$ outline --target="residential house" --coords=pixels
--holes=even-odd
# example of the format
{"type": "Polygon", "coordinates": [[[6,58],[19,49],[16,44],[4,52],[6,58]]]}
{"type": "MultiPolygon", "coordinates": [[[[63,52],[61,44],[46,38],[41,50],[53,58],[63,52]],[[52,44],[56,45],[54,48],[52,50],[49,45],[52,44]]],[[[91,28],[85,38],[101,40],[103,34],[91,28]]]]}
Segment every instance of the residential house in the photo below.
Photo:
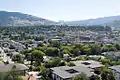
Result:
{"type": "Polygon", "coordinates": [[[115,80],[120,80],[120,65],[116,65],[118,66],[112,66],[108,68],[111,69],[115,77],[115,80]]]}
{"type": "Polygon", "coordinates": [[[72,78],[82,73],[83,72],[89,77],[93,76],[91,75],[95,75],[95,74],[92,69],[84,67],[75,66],[71,67],[67,66],[62,66],[58,67],[50,68],[50,69],[52,73],[52,80],[72,80],[72,78]]]}
{"type": "Polygon", "coordinates": [[[22,76],[25,76],[26,70],[28,70],[28,67],[23,64],[15,63],[3,62],[1,63],[0,64],[0,72],[4,72],[15,71],[19,72],[22,76]]]}
{"type": "Polygon", "coordinates": [[[111,60],[116,60],[120,59],[120,52],[119,51],[117,52],[110,51],[112,52],[106,52],[102,53],[105,57],[111,60]]]}
{"type": "Polygon", "coordinates": [[[88,58],[97,60],[101,58],[105,58],[105,56],[99,55],[91,55],[87,56],[88,58]]]}
{"type": "Polygon", "coordinates": [[[100,67],[105,66],[100,63],[101,62],[90,60],[86,60],[88,61],[73,61],[73,63],[77,66],[84,67],[92,69],[102,68],[100,67]]]}

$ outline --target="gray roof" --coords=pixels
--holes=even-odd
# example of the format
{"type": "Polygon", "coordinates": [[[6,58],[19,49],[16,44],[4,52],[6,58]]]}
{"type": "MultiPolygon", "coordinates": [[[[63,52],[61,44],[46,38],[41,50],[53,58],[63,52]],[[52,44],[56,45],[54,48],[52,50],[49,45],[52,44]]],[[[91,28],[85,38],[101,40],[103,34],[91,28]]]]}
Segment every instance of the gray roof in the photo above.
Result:
{"type": "Polygon", "coordinates": [[[71,67],[67,66],[63,66],[59,67],[55,67],[50,69],[54,72],[53,73],[64,79],[71,78],[83,72],[88,75],[86,76],[90,76],[89,77],[95,73],[91,72],[94,70],[88,68],[76,66],[71,67]],[[76,73],[72,73],[72,74],[66,71],[67,70],[71,70],[69,69],[73,69],[77,71],[76,73]]]}
{"type": "Polygon", "coordinates": [[[116,65],[118,66],[112,66],[108,68],[116,71],[120,73],[120,65],[116,65]]]}
{"type": "Polygon", "coordinates": [[[12,70],[13,70],[13,67],[15,71],[26,70],[29,68],[23,64],[15,63],[7,63],[9,64],[4,63],[0,63],[0,72],[8,72],[12,70]]]}
{"type": "Polygon", "coordinates": [[[90,68],[94,69],[92,68],[98,68],[103,66],[105,66],[100,63],[101,62],[90,60],[86,60],[88,61],[73,61],[73,63],[77,66],[85,67],[90,68]],[[89,65],[86,65],[82,63],[89,63],[89,65]]]}
{"type": "Polygon", "coordinates": [[[112,56],[120,56],[120,52],[119,51],[117,52],[112,51],[110,52],[105,52],[101,54],[112,56]]]}

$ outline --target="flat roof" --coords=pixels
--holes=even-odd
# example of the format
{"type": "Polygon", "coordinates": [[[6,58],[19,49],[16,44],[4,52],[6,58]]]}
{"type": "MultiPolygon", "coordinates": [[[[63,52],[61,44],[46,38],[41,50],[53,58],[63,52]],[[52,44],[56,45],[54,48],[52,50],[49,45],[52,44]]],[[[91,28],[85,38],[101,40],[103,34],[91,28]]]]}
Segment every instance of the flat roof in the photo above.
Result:
{"type": "Polygon", "coordinates": [[[50,69],[54,72],[53,73],[64,79],[72,78],[73,77],[83,72],[88,76],[91,76],[95,73],[91,72],[94,70],[88,68],[76,66],[71,67],[67,66],[62,66],[58,67],[55,67],[50,69]],[[65,70],[74,70],[76,72],[72,73],[71,73],[65,70]]]}
{"type": "Polygon", "coordinates": [[[105,66],[101,64],[101,62],[90,60],[86,60],[88,61],[73,61],[73,62],[76,66],[80,66],[90,68],[95,68],[105,66]],[[87,65],[87,63],[88,63],[88,64],[87,65]]]}
{"type": "Polygon", "coordinates": [[[116,71],[120,73],[120,65],[115,65],[117,66],[112,66],[108,68],[116,71]]]}

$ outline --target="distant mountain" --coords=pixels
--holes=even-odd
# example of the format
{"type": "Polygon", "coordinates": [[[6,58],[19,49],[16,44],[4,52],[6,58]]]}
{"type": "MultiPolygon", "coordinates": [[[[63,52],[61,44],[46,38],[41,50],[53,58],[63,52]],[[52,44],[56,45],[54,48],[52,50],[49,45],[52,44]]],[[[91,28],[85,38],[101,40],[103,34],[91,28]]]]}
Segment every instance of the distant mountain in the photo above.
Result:
{"type": "Polygon", "coordinates": [[[107,17],[94,19],[83,20],[77,21],[71,21],[65,22],[62,24],[73,25],[79,25],[83,26],[96,25],[105,25],[117,27],[120,27],[120,16],[109,16],[111,17],[107,17]]]}
{"type": "Polygon", "coordinates": [[[42,18],[41,18],[34,16],[30,15],[17,12],[10,12],[4,11],[0,11],[0,26],[26,26],[41,25],[47,25],[56,24],[56,22],[42,18]]]}

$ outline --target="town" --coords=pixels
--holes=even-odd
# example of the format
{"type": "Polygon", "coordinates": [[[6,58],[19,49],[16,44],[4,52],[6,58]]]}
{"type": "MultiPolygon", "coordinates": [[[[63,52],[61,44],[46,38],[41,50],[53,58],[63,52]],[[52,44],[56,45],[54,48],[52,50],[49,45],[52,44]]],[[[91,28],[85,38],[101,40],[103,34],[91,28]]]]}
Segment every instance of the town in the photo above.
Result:
{"type": "Polygon", "coordinates": [[[0,76],[0,80],[4,79],[5,80],[11,80],[11,75],[13,79],[14,80],[120,80],[120,39],[119,34],[120,36],[120,30],[118,29],[112,28],[108,26],[78,26],[58,25],[43,25],[39,26],[35,26],[13,27],[10,26],[6,27],[0,27],[0,72],[1,72],[0,76]]]}

